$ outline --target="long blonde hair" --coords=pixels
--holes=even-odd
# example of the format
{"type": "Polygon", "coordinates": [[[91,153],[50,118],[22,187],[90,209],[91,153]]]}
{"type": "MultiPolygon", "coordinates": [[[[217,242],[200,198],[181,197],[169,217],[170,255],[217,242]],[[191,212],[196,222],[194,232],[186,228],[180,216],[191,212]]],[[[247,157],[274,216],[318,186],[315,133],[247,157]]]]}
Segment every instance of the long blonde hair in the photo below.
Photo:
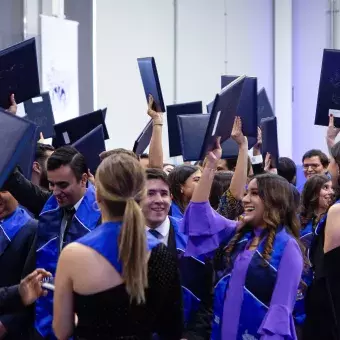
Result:
{"type": "Polygon", "coordinates": [[[103,205],[107,210],[108,216],[115,219],[122,217],[123,222],[119,238],[119,258],[122,263],[122,276],[125,283],[126,289],[132,300],[135,300],[139,304],[145,302],[145,290],[148,286],[147,267],[147,259],[148,253],[144,217],[138,204],[145,192],[145,184],[146,180],[144,171],[137,159],[125,154],[115,154],[104,159],[97,170],[95,180],[98,200],[100,199],[103,205]]]}

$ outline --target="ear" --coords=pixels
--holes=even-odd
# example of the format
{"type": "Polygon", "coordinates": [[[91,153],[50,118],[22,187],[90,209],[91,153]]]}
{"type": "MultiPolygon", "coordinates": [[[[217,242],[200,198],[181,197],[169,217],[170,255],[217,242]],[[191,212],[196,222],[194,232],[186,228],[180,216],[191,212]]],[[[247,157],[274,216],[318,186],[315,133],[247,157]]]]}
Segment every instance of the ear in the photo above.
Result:
{"type": "Polygon", "coordinates": [[[39,163],[35,161],[36,162],[33,162],[32,168],[33,172],[35,172],[40,175],[41,173],[41,167],[39,163]]]}
{"type": "Polygon", "coordinates": [[[95,187],[95,197],[97,204],[100,204],[101,202],[97,189],[95,187]]]}
{"type": "Polygon", "coordinates": [[[183,187],[184,186],[180,185],[180,191],[182,195],[184,192],[183,187]]]}
{"type": "Polygon", "coordinates": [[[84,186],[86,186],[86,184],[88,180],[88,175],[85,173],[83,173],[81,180],[81,184],[84,186]]]}

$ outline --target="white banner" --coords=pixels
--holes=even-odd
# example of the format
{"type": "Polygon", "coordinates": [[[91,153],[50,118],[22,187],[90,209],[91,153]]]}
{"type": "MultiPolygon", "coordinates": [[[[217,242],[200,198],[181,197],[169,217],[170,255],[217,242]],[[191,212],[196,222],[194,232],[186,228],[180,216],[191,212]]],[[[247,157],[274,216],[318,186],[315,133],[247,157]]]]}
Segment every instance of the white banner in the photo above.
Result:
{"type": "Polygon", "coordinates": [[[71,119],[79,115],[79,94],[78,71],[78,22],[53,17],[41,16],[41,64],[42,86],[42,92],[49,90],[54,114],[55,122],[58,123],[71,119]]]}

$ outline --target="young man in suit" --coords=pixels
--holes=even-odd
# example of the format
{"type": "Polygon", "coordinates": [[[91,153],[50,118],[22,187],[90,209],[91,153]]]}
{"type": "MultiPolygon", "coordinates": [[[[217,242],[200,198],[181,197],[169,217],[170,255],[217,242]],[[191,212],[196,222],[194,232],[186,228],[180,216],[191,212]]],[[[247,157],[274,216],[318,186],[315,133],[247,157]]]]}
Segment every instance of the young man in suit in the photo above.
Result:
{"type": "Polygon", "coordinates": [[[185,252],[187,241],[187,236],[179,232],[179,225],[180,221],[172,216],[168,216],[171,204],[171,195],[167,176],[161,169],[146,169],[146,196],[141,203],[142,210],[146,220],[147,225],[146,230],[166,245],[178,260],[178,265],[180,272],[183,296],[185,331],[182,338],[208,339],[211,331],[212,303],[212,281],[213,277],[211,264],[200,258],[187,257],[183,256],[185,252]]]}
{"type": "MultiPolygon", "coordinates": [[[[28,259],[30,263],[35,263],[37,268],[44,268],[54,275],[59,255],[63,247],[90,232],[98,225],[101,216],[95,203],[95,194],[94,187],[88,184],[88,168],[84,156],[71,146],[65,146],[54,151],[47,161],[47,174],[50,191],[45,191],[25,178],[20,172],[14,171],[3,186],[12,193],[21,204],[36,216],[39,215],[39,220],[37,236],[35,243],[35,251],[28,259]]],[[[55,339],[52,328],[53,300],[53,294],[49,295],[38,300],[35,306],[35,339],[55,339]]]]}

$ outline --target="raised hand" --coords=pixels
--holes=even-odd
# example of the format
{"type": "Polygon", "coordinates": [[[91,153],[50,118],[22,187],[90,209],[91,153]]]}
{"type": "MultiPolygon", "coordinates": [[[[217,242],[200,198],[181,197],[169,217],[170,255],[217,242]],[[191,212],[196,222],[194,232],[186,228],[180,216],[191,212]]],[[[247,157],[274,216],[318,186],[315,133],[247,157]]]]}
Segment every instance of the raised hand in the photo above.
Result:
{"type": "Polygon", "coordinates": [[[327,137],[327,143],[333,145],[335,141],[335,139],[339,133],[340,131],[340,129],[335,127],[334,124],[334,116],[331,114],[329,117],[329,124],[327,130],[326,139],[327,137]]]}
{"type": "Polygon", "coordinates": [[[153,119],[153,123],[156,124],[163,124],[163,113],[161,112],[157,112],[154,110],[153,109],[154,100],[152,95],[149,95],[148,105],[148,109],[147,114],[153,119]]]}
{"type": "Polygon", "coordinates": [[[217,137],[215,148],[215,149],[207,154],[206,159],[206,164],[208,168],[213,168],[213,169],[217,166],[217,162],[221,159],[222,153],[222,149],[220,143],[220,141],[221,137],[217,137]]]}
{"type": "Polygon", "coordinates": [[[14,94],[11,94],[10,99],[11,104],[7,111],[15,115],[16,115],[17,111],[17,105],[16,103],[14,94]]]}
{"type": "Polygon", "coordinates": [[[275,174],[277,174],[277,169],[272,167],[271,164],[271,155],[268,153],[267,152],[265,159],[264,171],[267,172],[275,174]]]}
{"type": "Polygon", "coordinates": [[[44,144],[45,142],[45,140],[42,132],[40,132],[40,140],[39,138],[38,143],[44,144]]]}
{"type": "Polygon", "coordinates": [[[260,148],[262,144],[262,131],[260,127],[258,127],[257,130],[257,142],[255,146],[258,148],[260,148]]]}
{"type": "Polygon", "coordinates": [[[242,122],[240,117],[238,116],[236,116],[234,121],[233,128],[231,134],[232,139],[239,145],[241,145],[246,142],[246,138],[243,134],[242,129],[242,122]]]}
{"type": "Polygon", "coordinates": [[[95,178],[93,174],[91,172],[89,168],[88,170],[88,181],[93,185],[95,185],[95,178]]]}

